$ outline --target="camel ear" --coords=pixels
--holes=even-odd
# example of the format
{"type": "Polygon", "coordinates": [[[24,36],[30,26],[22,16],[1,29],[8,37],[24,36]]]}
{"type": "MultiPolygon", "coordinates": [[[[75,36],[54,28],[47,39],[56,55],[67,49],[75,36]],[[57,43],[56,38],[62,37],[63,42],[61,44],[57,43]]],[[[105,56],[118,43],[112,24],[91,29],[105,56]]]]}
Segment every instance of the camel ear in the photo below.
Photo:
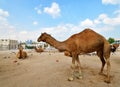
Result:
{"type": "Polygon", "coordinates": [[[48,33],[45,32],[43,33],[41,33],[41,35],[46,34],[48,33]]]}
{"type": "Polygon", "coordinates": [[[44,33],[41,33],[42,36],[44,33]]]}
{"type": "Polygon", "coordinates": [[[44,34],[47,34],[45,31],[44,34]]]}

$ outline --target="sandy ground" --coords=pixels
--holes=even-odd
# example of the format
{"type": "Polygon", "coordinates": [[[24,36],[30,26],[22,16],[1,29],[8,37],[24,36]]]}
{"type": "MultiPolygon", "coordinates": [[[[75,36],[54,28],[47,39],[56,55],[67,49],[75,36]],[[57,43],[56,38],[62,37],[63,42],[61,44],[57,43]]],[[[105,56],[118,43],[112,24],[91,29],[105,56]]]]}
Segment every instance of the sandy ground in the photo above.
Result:
{"type": "MultiPolygon", "coordinates": [[[[0,87],[120,87],[120,52],[116,52],[116,55],[111,55],[111,84],[107,84],[104,82],[105,76],[99,75],[98,73],[100,70],[101,66],[101,62],[97,56],[87,56],[89,55],[82,56],[84,55],[79,56],[81,61],[82,66],[83,78],[84,79],[74,79],[74,81],[70,82],[67,80],[68,78],[71,74],[71,67],[70,69],[71,62],[71,58],[70,58],[66,56],[62,53],[57,52],[53,53],[44,52],[40,54],[41,53],[37,53],[34,51],[27,51],[29,57],[26,59],[17,59],[15,55],[15,53],[18,51],[0,51],[0,87]]],[[[106,73],[106,68],[105,66],[104,72],[106,73]]]]}

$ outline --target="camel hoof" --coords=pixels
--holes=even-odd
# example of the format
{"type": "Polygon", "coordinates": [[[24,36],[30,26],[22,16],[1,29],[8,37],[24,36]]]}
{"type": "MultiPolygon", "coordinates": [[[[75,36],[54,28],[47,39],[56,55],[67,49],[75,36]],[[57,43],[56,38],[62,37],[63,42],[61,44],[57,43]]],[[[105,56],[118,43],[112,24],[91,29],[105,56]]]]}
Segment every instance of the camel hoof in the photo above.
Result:
{"type": "Polygon", "coordinates": [[[69,77],[68,80],[69,81],[73,81],[75,79],[73,77],[69,77]]]}
{"type": "Polygon", "coordinates": [[[81,76],[77,76],[77,79],[81,79],[84,78],[80,75],[81,76]]]}
{"type": "Polygon", "coordinates": [[[76,72],[75,71],[74,76],[78,79],[82,79],[83,77],[82,78],[82,73],[76,72]]]}
{"type": "Polygon", "coordinates": [[[106,79],[104,82],[109,83],[107,84],[111,83],[110,80],[106,79]]]}

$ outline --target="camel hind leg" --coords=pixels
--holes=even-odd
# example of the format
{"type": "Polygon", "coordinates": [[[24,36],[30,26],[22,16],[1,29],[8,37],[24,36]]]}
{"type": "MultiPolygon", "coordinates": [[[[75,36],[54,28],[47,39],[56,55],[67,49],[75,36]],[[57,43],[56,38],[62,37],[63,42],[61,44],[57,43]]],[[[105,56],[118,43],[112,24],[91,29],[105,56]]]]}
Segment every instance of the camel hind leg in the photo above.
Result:
{"type": "Polygon", "coordinates": [[[99,74],[103,74],[103,70],[106,62],[105,61],[103,54],[103,51],[99,51],[97,52],[98,58],[99,56],[102,63],[102,66],[100,71],[99,74]]]}
{"type": "Polygon", "coordinates": [[[107,68],[107,80],[106,78],[105,82],[110,83],[110,67],[111,69],[110,60],[110,45],[109,44],[105,44],[104,47],[104,54],[103,54],[106,60],[107,68]]]}

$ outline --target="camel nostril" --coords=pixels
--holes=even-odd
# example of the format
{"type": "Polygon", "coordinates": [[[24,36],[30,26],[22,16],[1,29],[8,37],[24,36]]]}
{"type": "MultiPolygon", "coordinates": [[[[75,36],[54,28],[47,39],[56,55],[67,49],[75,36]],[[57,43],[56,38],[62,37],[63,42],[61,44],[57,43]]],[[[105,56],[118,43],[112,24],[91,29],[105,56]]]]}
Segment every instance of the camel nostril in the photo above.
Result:
{"type": "Polygon", "coordinates": [[[38,37],[37,41],[40,42],[39,38],[38,37]]]}

